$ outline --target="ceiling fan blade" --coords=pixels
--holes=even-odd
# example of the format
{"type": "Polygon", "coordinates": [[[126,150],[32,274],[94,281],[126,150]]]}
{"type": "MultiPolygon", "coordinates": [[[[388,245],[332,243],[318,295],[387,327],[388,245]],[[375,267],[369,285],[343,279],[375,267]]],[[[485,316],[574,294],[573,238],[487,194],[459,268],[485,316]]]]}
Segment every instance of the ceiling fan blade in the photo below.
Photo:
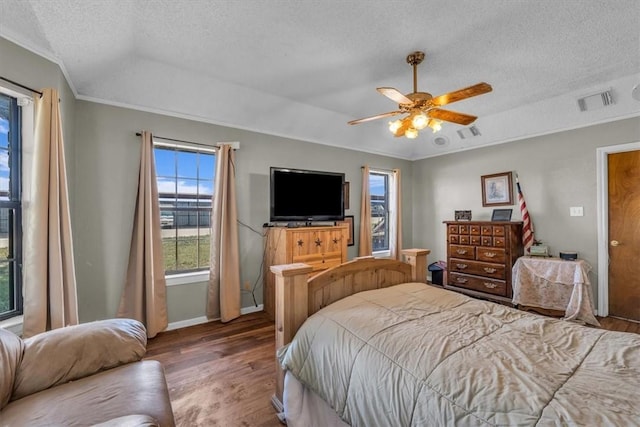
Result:
{"type": "Polygon", "coordinates": [[[456,123],[462,125],[468,125],[474,122],[478,118],[475,116],[466,114],[453,111],[435,108],[430,110],[426,113],[429,117],[440,120],[456,123]]]}
{"type": "Polygon", "coordinates": [[[400,111],[392,111],[394,112],[389,112],[369,117],[359,119],[350,121],[349,120],[348,124],[353,125],[378,119],[392,116],[403,113],[400,111]]]}
{"type": "Polygon", "coordinates": [[[488,84],[483,82],[469,87],[448,93],[441,95],[431,99],[430,104],[436,106],[442,106],[468,98],[476,96],[493,91],[492,90],[492,86],[488,84]]]}
{"type": "Polygon", "coordinates": [[[413,104],[413,101],[394,88],[388,87],[382,87],[375,89],[380,93],[385,96],[399,104],[409,104],[409,105],[413,104]]]}

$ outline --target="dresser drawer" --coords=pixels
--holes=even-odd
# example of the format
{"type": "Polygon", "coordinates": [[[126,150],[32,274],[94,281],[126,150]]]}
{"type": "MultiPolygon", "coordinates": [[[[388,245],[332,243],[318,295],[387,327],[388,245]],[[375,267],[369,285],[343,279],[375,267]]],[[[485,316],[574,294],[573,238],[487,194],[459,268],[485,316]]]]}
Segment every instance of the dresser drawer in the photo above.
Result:
{"type": "Polygon", "coordinates": [[[456,245],[449,245],[449,252],[451,257],[466,259],[470,259],[471,260],[475,259],[475,249],[477,249],[472,246],[456,245]]]}
{"type": "Polygon", "coordinates": [[[469,235],[460,235],[459,238],[459,243],[462,245],[470,245],[471,243],[471,239],[469,235]]]}
{"type": "Polygon", "coordinates": [[[459,225],[448,225],[448,233],[451,234],[458,234],[459,227],[457,226],[459,225]]]}
{"type": "Polygon", "coordinates": [[[459,232],[459,234],[469,234],[470,230],[470,226],[468,225],[460,225],[458,226],[459,232]]]}
{"type": "Polygon", "coordinates": [[[503,237],[494,237],[493,240],[493,246],[501,248],[504,248],[505,246],[505,238],[503,237]]]}
{"type": "Polygon", "coordinates": [[[493,234],[493,236],[505,236],[505,228],[502,226],[493,226],[492,228],[493,234]]]}
{"type": "Polygon", "coordinates": [[[456,244],[460,243],[459,240],[459,236],[456,234],[454,234],[449,236],[449,243],[452,244],[456,244]]]}
{"type": "Polygon", "coordinates": [[[471,225],[470,228],[470,234],[473,235],[480,235],[481,233],[481,229],[479,225],[471,225]]]}
{"type": "Polygon", "coordinates": [[[502,296],[507,296],[507,287],[505,281],[486,278],[478,277],[452,272],[449,276],[449,284],[455,286],[467,289],[478,291],[485,293],[502,296]]]}
{"type": "Polygon", "coordinates": [[[451,258],[449,262],[449,271],[477,275],[499,279],[505,279],[505,266],[502,264],[494,264],[475,261],[451,258]]]}
{"type": "Polygon", "coordinates": [[[477,247],[476,259],[479,261],[483,261],[495,263],[504,263],[506,259],[505,249],[501,248],[489,247],[477,247]]]}

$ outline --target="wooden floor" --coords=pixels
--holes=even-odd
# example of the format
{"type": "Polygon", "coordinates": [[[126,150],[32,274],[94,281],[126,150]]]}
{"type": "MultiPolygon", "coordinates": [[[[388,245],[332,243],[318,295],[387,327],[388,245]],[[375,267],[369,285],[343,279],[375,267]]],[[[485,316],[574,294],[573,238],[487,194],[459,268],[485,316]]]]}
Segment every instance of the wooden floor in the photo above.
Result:
{"type": "MultiPolygon", "coordinates": [[[[225,325],[219,322],[214,322],[162,333],[149,341],[146,358],[160,361],[164,364],[173,409],[178,426],[246,426],[269,427],[281,426],[270,403],[270,399],[274,389],[275,359],[274,324],[261,312],[247,315],[225,325]]],[[[604,329],[627,332],[640,333],[640,324],[613,318],[597,318],[604,329]]]]}
{"type": "Polygon", "coordinates": [[[214,322],[161,333],[149,340],[146,358],[160,361],[164,367],[177,426],[255,426],[262,427],[281,426],[270,403],[275,386],[275,352],[274,323],[262,312],[245,315],[229,323],[214,322]]]}

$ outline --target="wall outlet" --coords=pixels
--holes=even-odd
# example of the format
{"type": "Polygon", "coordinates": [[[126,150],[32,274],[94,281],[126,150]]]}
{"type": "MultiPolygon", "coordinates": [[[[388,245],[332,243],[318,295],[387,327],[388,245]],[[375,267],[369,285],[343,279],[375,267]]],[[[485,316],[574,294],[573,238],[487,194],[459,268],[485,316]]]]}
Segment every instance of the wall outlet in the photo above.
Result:
{"type": "Polygon", "coordinates": [[[570,216],[583,216],[583,207],[570,207],[570,216]]]}

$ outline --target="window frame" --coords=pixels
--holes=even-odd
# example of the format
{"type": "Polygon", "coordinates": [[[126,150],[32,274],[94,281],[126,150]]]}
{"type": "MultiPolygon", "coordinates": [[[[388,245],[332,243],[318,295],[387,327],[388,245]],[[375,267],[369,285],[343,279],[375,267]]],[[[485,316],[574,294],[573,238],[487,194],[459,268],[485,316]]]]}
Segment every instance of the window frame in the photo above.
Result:
{"type": "Polygon", "coordinates": [[[22,99],[10,91],[0,88],[0,94],[10,99],[9,112],[9,131],[7,145],[7,150],[9,154],[9,200],[0,200],[0,208],[5,208],[12,212],[8,217],[8,236],[7,259],[2,261],[8,263],[8,271],[11,284],[9,294],[14,306],[11,310],[0,312],[0,322],[23,314],[22,265],[22,241],[23,237],[22,220],[22,138],[23,129],[22,110],[22,99]]]}
{"type": "MultiPolygon", "coordinates": [[[[165,279],[168,286],[178,285],[208,281],[210,266],[208,266],[191,269],[177,270],[167,270],[165,266],[165,279]]],[[[208,154],[214,156],[214,174],[211,180],[212,186],[215,185],[215,156],[217,156],[217,148],[206,146],[196,146],[185,143],[166,142],[161,138],[157,137],[153,137],[154,161],[155,162],[156,149],[162,149],[175,152],[184,152],[200,154],[208,154]]],[[[206,228],[200,226],[201,212],[209,212],[209,217],[213,209],[213,193],[211,200],[211,206],[207,208],[197,207],[178,207],[176,198],[176,205],[170,209],[164,209],[159,206],[161,212],[171,210],[174,214],[173,218],[176,223],[172,225],[172,229],[178,230],[179,226],[177,219],[177,212],[191,212],[197,217],[197,229],[206,228]]],[[[177,185],[181,178],[178,176],[177,165],[176,166],[176,175],[172,177],[158,174],[158,169],[156,163],[156,182],[161,178],[170,178],[175,179],[176,185],[176,195],[179,195],[177,185]]],[[[199,184],[201,180],[200,175],[200,166],[198,163],[195,181],[199,184]]],[[[158,191],[158,199],[159,205],[162,200],[160,191],[158,191]]],[[[176,241],[176,260],[177,262],[178,244],[176,241]]],[[[201,200],[201,198],[197,197],[193,201],[201,200]]],[[[198,240],[197,246],[199,251],[200,244],[198,240]]],[[[209,181],[209,179],[204,179],[201,181],[209,181]]]]}
{"type": "MultiPolygon", "coordinates": [[[[396,225],[395,214],[392,203],[395,197],[392,193],[395,192],[394,178],[394,173],[391,171],[376,169],[369,169],[369,179],[370,183],[372,175],[384,176],[385,186],[384,204],[385,208],[385,213],[387,225],[385,226],[386,234],[386,248],[378,250],[374,250],[373,231],[371,238],[372,252],[372,256],[382,258],[391,256],[391,242],[396,232],[396,225]]],[[[370,193],[371,213],[372,218],[374,217],[373,212],[373,195],[370,193]]]]}

